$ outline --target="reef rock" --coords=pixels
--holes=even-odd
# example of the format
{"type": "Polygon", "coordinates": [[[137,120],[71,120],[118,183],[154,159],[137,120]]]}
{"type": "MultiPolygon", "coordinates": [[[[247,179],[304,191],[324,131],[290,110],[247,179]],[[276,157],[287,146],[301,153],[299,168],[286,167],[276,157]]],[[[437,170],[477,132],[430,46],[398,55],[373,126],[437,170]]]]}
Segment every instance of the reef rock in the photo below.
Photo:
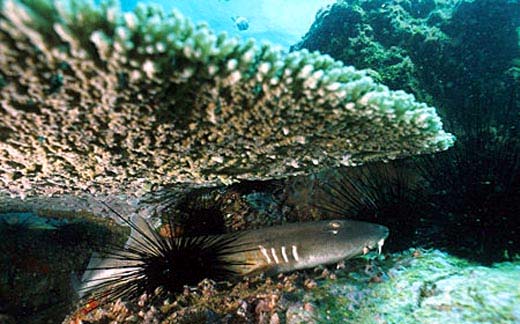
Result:
{"type": "MultiPolygon", "coordinates": [[[[518,32],[520,28],[520,0],[405,0],[397,1],[375,0],[339,0],[334,4],[320,13],[301,42],[293,46],[293,50],[319,51],[356,68],[369,68],[376,71],[379,79],[392,89],[401,89],[412,93],[419,99],[446,109],[450,113],[454,111],[462,111],[461,107],[473,96],[485,94],[499,105],[507,105],[512,88],[518,88],[518,71],[520,52],[518,32]]],[[[453,116],[444,116],[448,120],[453,116]]]]}

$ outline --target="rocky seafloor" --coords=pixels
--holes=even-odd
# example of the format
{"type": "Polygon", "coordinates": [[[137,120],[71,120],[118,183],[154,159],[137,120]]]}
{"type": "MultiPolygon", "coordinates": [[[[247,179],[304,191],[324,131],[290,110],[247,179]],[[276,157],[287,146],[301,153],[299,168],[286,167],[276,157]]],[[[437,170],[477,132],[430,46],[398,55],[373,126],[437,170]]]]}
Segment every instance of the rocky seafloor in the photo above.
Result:
{"type": "Polygon", "coordinates": [[[254,278],[238,283],[231,289],[223,289],[210,282],[203,282],[196,289],[188,290],[179,298],[174,301],[151,303],[144,299],[137,307],[119,303],[111,304],[85,315],[78,315],[86,322],[114,320],[128,322],[188,323],[192,322],[207,323],[219,322],[228,323],[410,323],[514,323],[520,322],[520,311],[517,306],[520,299],[520,261],[507,262],[488,267],[472,264],[437,250],[412,249],[401,253],[389,254],[379,257],[373,256],[342,263],[338,268],[320,269],[279,276],[275,278],[254,278]]]}

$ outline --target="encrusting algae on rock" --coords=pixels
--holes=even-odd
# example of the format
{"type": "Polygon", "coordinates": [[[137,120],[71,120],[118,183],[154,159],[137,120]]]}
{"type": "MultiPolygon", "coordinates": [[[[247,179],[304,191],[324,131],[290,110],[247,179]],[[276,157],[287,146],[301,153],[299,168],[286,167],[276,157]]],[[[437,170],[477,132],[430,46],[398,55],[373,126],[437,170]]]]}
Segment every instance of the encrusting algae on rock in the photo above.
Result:
{"type": "Polygon", "coordinates": [[[435,109],[415,100],[413,96],[376,83],[363,71],[358,71],[323,55],[301,51],[287,54],[267,44],[257,45],[252,41],[240,42],[223,34],[215,35],[204,25],[194,25],[178,13],[166,14],[156,8],[138,7],[134,12],[122,14],[111,4],[97,7],[80,2],[20,1],[1,1],[0,24],[0,75],[3,80],[0,95],[0,181],[4,195],[25,196],[60,194],[75,194],[87,188],[94,192],[109,194],[118,193],[138,195],[151,186],[176,183],[221,184],[246,179],[267,179],[307,173],[322,168],[445,150],[453,144],[453,136],[444,132],[435,109]]]}

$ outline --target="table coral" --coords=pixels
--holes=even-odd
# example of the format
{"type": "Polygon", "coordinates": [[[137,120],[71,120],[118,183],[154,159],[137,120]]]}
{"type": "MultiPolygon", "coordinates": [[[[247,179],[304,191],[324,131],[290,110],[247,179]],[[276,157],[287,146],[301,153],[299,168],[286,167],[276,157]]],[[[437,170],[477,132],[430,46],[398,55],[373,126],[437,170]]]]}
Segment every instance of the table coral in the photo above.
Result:
{"type": "Polygon", "coordinates": [[[47,1],[7,1],[1,1],[0,22],[0,115],[0,183],[4,194],[25,196],[78,193],[85,189],[106,193],[139,194],[155,185],[178,183],[218,184],[247,179],[268,179],[308,173],[321,168],[444,150],[453,144],[453,137],[443,131],[440,119],[433,108],[416,101],[414,97],[401,91],[393,91],[371,79],[366,73],[344,65],[328,56],[302,51],[287,54],[268,44],[257,45],[254,41],[241,42],[224,34],[215,35],[204,25],[194,25],[178,13],[166,14],[154,7],[137,7],[135,11],[123,14],[111,5],[94,6],[75,1],[66,4],[47,1]]]}

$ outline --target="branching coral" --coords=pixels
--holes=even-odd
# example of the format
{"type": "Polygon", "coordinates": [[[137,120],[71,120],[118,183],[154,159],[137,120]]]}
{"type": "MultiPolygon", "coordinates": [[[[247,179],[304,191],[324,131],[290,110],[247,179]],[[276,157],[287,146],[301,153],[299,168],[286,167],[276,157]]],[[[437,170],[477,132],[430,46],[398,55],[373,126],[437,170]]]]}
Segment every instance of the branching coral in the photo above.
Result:
{"type": "Polygon", "coordinates": [[[4,192],[12,194],[37,194],[74,193],[86,188],[100,192],[140,193],[155,184],[190,182],[206,184],[226,183],[240,179],[265,179],[305,173],[320,168],[443,150],[452,145],[453,137],[442,130],[442,124],[434,109],[416,101],[413,96],[400,91],[393,91],[373,81],[367,74],[322,55],[303,51],[285,54],[269,45],[256,45],[253,41],[241,42],[222,35],[215,35],[204,25],[195,26],[177,13],[166,14],[155,8],[138,7],[133,13],[120,14],[112,5],[96,7],[73,0],[66,5],[43,0],[19,2],[8,0],[2,2],[0,21],[0,73],[2,77],[0,135],[0,178],[4,192]]]}

